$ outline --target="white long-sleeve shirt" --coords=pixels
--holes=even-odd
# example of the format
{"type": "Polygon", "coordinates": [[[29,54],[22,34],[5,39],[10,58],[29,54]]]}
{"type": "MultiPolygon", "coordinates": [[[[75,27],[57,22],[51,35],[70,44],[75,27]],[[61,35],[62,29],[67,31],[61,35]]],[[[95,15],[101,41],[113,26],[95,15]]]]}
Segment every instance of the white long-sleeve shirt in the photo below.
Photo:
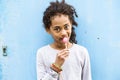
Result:
{"type": "Polygon", "coordinates": [[[87,49],[82,46],[75,44],[73,44],[71,48],[69,48],[70,53],[69,54],[68,58],[65,61],[62,67],[63,70],[60,75],[54,71],[50,68],[51,64],[55,62],[56,57],[57,53],[61,50],[57,50],[53,48],[49,45],[47,45],[39,49],[38,49],[36,58],[37,76],[37,80],[58,80],[58,76],[60,79],[61,80],[93,80],[91,79],[91,75],[90,62],[89,57],[87,49]]]}

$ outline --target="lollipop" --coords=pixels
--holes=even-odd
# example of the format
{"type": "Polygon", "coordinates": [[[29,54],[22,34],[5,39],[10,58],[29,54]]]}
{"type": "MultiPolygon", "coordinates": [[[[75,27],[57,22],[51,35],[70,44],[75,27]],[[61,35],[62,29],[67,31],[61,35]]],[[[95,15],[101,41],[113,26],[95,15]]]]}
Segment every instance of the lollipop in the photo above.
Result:
{"type": "Polygon", "coordinates": [[[67,37],[64,37],[62,41],[65,43],[65,46],[67,50],[67,46],[68,38],[67,37]]]}

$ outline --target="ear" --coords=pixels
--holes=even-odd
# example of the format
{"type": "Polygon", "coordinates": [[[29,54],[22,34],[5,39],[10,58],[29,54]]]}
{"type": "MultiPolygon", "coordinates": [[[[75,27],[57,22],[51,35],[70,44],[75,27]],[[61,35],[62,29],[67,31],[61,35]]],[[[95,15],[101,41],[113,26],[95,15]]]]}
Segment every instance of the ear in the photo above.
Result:
{"type": "Polygon", "coordinates": [[[50,29],[47,28],[46,31],[49,35],[50,33],[50,29]]]}

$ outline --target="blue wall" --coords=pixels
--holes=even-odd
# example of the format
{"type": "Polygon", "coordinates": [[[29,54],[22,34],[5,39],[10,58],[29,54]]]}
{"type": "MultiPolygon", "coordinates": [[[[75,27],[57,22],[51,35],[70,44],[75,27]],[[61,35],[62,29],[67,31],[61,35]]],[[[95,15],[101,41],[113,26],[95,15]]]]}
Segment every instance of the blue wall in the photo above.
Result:
{"type": "MultiPolygon", "coordinates": [[[[0,0],[0,80],[36,80],[36,52],[38,48],[51,42],[52,42],[52,40],[51,36],[47,34],[42,26],[43,26],[42,21],[42,13],[52,0],[0,0]],[[7,45],[7,56],[3,56],[2,49],[2,45],[7,45]]],[[[120,0],[78,0],[73,2],[72,0],[67,0],[65,1],[73,5],[76,9],[79,16],[77,20],[79,25],[76,29],[77,35],[78,44],[80,44],[84,46],[88,49],[91,61],[92,74],[93,80],[120,80],[120,70],[119,72],[120,64],[120,36],[119,38],[120,32],[119,33],[120,27],[120,0]]]]}

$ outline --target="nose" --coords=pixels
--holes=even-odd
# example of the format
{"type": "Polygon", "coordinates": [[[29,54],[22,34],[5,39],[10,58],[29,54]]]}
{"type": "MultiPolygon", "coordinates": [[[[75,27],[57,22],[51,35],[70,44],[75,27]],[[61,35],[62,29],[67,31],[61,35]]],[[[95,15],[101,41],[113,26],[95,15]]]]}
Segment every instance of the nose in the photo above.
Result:
{"type": "Polygon", "coordinates": [[[62,31],[61,29],[61,34],[62,36],[66,36],[67,32],[67,31],[63,29],[62,31]]]}

